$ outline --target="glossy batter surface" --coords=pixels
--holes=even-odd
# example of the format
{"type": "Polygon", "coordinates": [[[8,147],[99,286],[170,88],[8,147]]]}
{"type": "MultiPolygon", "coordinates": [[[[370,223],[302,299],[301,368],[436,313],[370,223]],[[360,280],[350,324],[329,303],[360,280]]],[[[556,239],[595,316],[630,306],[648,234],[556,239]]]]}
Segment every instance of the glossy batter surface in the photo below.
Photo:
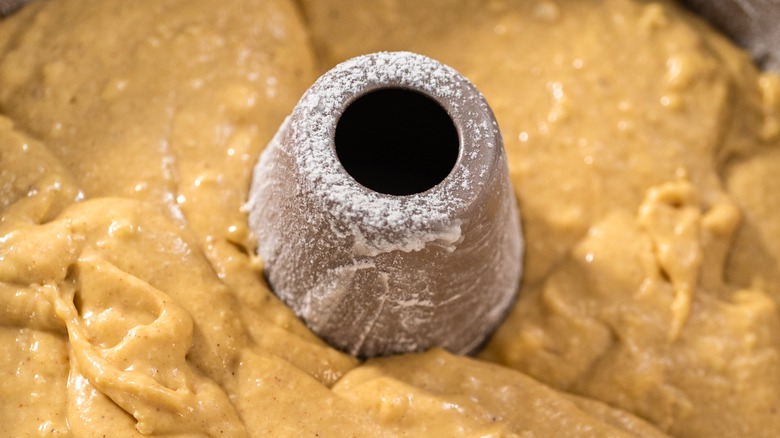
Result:
{"type": "Polygon", "coordinates": [[[36,2],[0,24],[0,346],[0,436],[645,436],[773,436],[780,427],[780,267],[780,78],[757,72],[745,54],[671,4],[631,1],[395,1],[313,0],[158,1],[61,0],[36,2]],[[378,50],[412,50],[435,58],[460,70],[482,90],[499,118],[524,224],[527,249],[524,281],[518,305],[478,359],[458,357],[439,350],[360,363],[318,341],[264,285],[242,208],[256,158],[308,85],[326,68],[349,57],[378,50]]]}

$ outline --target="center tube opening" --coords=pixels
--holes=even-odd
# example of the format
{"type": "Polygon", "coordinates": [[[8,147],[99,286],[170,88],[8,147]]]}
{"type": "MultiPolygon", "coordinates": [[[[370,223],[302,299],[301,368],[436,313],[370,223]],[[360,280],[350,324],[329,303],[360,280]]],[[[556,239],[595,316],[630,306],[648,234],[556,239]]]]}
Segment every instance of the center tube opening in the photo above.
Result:
{"type": "Polygon", "coordinates": [[[338,122],[335,134],[335,144],[337,156],[347,173],[363,186],[380,193],[401,196],[416,194],[429,190],[444,180],[453,169],[459,154],[459,136],[453,120],[441,105],[429,97],[416,91],[400,88],[386,88],[370,92],[358,98],[345,109],[338,122]]]}

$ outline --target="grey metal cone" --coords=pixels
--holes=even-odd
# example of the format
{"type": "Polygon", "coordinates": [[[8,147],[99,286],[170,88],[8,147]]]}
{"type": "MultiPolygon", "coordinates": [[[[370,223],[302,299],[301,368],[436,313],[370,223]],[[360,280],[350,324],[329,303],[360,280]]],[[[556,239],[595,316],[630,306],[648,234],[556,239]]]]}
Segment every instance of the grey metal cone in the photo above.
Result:
{"type": "Polygon", "coordinates": [[[307,91],[261,157],[255,169],[249,202],[249,222],[258,240],[258,253],[264,261],[267,277],[275,293],[322,338],[338,348],[361,357],[417,351],[440,346],[457,353],[469,353],[479,346],[500,323],[514,300],[521,277],[523,244],[520,223],[498,126],[484,98],[468,80],[454,70],[425,56],[404,52],[370,54],[346,61],[324,75],[307,91]],[[386,194],[363,186],[345,169],[336,151],[336,129],[342,115],[357,99],[381,89],[401,89],[420,93],[438,103],[447,113],[458,132],[457,156],[451,171],[437,184],[421,192],[402,195],[386,194]]]}

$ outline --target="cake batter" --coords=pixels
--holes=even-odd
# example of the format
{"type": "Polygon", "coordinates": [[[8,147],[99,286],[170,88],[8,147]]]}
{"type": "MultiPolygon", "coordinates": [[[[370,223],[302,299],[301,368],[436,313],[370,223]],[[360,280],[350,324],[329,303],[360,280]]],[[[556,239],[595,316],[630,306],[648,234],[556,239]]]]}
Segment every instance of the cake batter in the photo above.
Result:
{"type": "Polygon", "coordinates": [[[758,72],[744,53],[674,4],[627,0],[585,1],[393,1],[315,0],[154,1],[40,0],[0,23],[0,346],[0,436],[563,436],[773,436],[780,427],[780,215],[780,77],[758,72]],[[468,76],[484,93],[501,126],[524,226],[527,252],[523,287],[515,309],[477,360],[439,351],[359,362],[319,341],[265,286],[242,209],[256,157],[306,88],[326,69],[352,56],[380,50],[410,50],[438,59],[468,76]]]}

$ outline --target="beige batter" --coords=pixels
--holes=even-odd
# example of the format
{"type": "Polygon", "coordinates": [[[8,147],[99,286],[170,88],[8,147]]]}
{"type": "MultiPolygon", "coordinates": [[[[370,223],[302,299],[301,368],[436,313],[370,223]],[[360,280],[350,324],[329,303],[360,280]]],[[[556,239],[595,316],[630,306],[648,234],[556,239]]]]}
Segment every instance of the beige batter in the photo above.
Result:
{"type": "Polygon", "coordinates": [[[689,437],[776,436],[780,420],[780,77],[758,73],[744,54],[674,5],[630,0],[491,1],[349,0],[241,0],[218,2],[203,0],[40,0],[0,24],[0,346],[0,436],[404,436],[674,436],[689,437]],[[525,227],[526,271],[519,303],[478,360],[437,351],[360,363],[317,340],[272,294],[262,280],[242,208],[257,155],[308,85],[325,69],[350,56],[380,50],[411,50],[436,58],[464,73],[487,95],[501,126],[525,227]]]}

